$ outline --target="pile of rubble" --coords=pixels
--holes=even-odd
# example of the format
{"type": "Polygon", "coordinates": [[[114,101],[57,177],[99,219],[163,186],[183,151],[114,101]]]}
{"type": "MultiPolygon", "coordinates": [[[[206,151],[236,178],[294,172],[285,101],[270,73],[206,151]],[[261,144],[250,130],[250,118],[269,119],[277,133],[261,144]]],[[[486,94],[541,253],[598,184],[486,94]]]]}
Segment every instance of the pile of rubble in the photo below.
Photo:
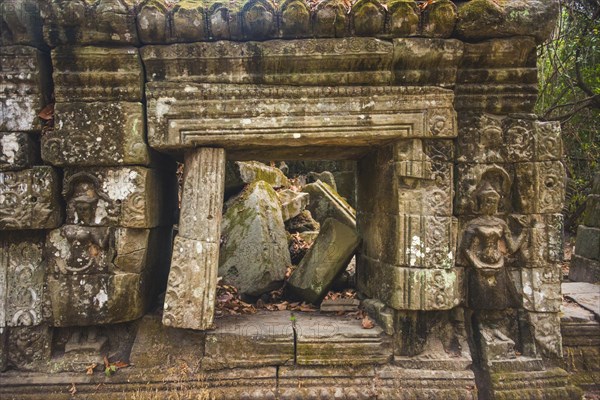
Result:
{"type": "Polygon", "coordinates": [[[356,231],[356,214],[354,208],[337,192],[334,175],[330,172],[311,173],[288,178],[284,172],[290,171],[284,162],[278,167],[252,161],[248,162],[228,162],[225,186],[225,201],[222,229],[216,311],[217,316],[254,313],[260,309],[272,310],[315,311],[324,299],[322,311],[356,311],[358,307],[354,287],[355,253],[359,244],[359,237],[356,231]]]}

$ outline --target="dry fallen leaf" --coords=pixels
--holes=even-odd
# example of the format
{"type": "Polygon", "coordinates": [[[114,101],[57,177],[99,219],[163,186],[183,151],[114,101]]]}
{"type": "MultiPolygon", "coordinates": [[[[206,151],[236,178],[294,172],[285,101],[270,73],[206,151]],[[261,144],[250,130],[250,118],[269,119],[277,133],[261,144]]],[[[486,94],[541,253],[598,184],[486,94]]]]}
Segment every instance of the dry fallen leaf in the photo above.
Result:
{"type": "Polygon", "coordinates": [[[70,395],[75,395],[77,393],[77,389],[74,383],[72,383],[70,388],[69,391],[72,394],[70,395]]]}
{"type": "Polygon", "coordinates": [[[363,329],[370,329],[374,328],[375,325],[373,321],[366,315],[365,315],[362,320],[361,324],[363,329]]]}
{"type": "Polygon", "coordinates": [[[86,374],[89,375],[93,375],[94,371],[97,366],[97,364],[95,363],[92,364],[86,367],[86,374]]]}

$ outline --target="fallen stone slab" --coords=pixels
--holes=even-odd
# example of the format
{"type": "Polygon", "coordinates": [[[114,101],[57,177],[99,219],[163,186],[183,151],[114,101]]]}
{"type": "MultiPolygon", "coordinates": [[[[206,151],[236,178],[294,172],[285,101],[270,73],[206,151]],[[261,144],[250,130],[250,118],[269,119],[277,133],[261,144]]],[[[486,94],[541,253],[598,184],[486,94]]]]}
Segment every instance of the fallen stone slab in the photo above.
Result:
{"type": "Polygon", "coordinates": [[[259,296],[279,287],[284,278],[287,266],[291,265],[291,260],[288,248],[286,234],[282,218],[281,206],[275,190],[267,183],[261,180],[253,183],[229,206],[223,218],[222,229],[222,242],[220,255],[219,276],[223,277],[224,281],[238,288],[240,293],[251,296],[259,296]]]}
{"type": "Polygon", "coordinates": [[[594,313],[596,317],[600,317],[600,285],[586,282],[566,282],[562,284],[562,291],[564,296],[574,301],[586,309],[594,313]]]}
{"type": "Polygon", "coordinates": [[[286,189],[281,191],[277,192],[277,194],[281,202],[282,212],[283,221],[285,222],[299,215],[305,209],[308,204],[309,200],[309,194],[302,192],[296,192],[290,189],[286,189]]]}
{"type": "Polygon", "coordinates": [[[328,218],[333,218],[353,228],[356,228],[356,212],[331,186],[321,181],[318,181],[304,186],[303,191],[310,195],[309,205],[307,207],[310,211],[312,215],[319,223],[323,223],[328,218]]]}
{"type": "Polygon", "coordinates": [[[335,178],[332,172],[328,171],[324,171],[322,172],[309,172],[308,177],[310,181],[311,182],[315,182],[319,180],[323,182],[328,184],[331,188],[337,192],[338,190],[335,178]]]}
{"type": "Polygon", "coordinates": [[[304,210],[297,216],[285,222],[286,230],[291,233],[309,233],[309,237],[312,232],[318,232],[320,229],[320,224],[312,216],[311,212],[307,210],[304,210]]]}
{"type": "Polygon", "coordinates": [[[330,218],[325,221],[319,235],[310,250],[290,277],[288,284],[291,293],[312,303],[318,303],[327,292],[335,279],[344,269],[348,264],[353,256],[355,251],[359,244],[360,239],[355,230],[340,222],[330,218]]]}
{"type": "Polygon", "coordinates": [[[320,311],[325,313],[330,312],[352,312],[357,311],[360,304],[360,301],[357,299],[327,299],[323,300],[320,306],[320,311]]]}
{"type": "Polygon", "coordinates": [[[257,161],[252,161],[246,162],[239,161],[235,162],[227,162],[226,166],[225,189],[226,196],[234,193],[240,190],[246,185],[260,180],[265,182],[275,188],[289,186],[289,180],[280,169],[266,165],[257,161]]]}

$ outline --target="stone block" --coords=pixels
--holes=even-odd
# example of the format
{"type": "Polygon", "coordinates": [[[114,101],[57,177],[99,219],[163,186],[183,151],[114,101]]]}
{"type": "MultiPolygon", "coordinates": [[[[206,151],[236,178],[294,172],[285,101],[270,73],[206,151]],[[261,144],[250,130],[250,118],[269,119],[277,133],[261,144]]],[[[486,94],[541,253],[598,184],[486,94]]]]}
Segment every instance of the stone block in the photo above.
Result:
{"type": "Polygon", "coordinates": [[[366,313],[367,312],[370,317],[376,321],[379,326],[383,329],[385,333],[389,335],[393,335],[395,331],[394,326],[394,315],[393,310],[389,308],[382,302],[376,299],[366,299],[361,302],[361,304],[366,313]]]}
{"type": "Polygon", "coordinates": [[[145,141],[144,118],[144,111],[141,102],[80,102],[64,103],[60,102],[55,105],[55,129],[42,136],[42,157],[45,161],[54,165],[65,166],[116,166],[136,164],[147,166],[150,162],[150,151],[145,141]]]}
{"type": "Polygon", "coordinates": [[[351,14],[353,33],[358,36],[375,36],[384,31],[386,16],[386,10],[381,2],[370,0],[361,0],[363,1],[358,1],[352,6],[351,14]]]}
{"type": "Polygon", "coordinates": [[[569,278],[571,281],[582,282],[586,282],[595,283],[600,282],[600,261],[584,258],[574,254],[572,256],[571,263],[569,271],[569,278]]]}
{"type": "Polygon", "coordinates": [[[35,162],[39,159],[39,140],[36,134],[21,132],[0,132],[0,171],[18,170],[32,167],[35,162]]]}
{"type": "Polygon", "coordinates": [[[457,36],[468,41],[480,41],[484,39],[519,36],[534,36],[539,43],[546,40],[554,28],[556,19],[559,13],[559,2],[554,0],[550,1],[535,1],[531,2],[515,1],[496,2],[491,0],[476,0],[462,3],[458,6],[458,19],[455,30],[457,36]]]}
{"type": "Polygon", "coordinates": [[[319,180],[328,185],[335,191],[337,192],[338,191],[336,181],[334,176],[332,172],[328,171],[325,171],[321,172],[309,172],[308,175],[308,179],[311,183],[319,180]]]}
{"type": "Polygon", "coordinates": [[[351,319],[344,319],[318,314],[300,314],[296,316],[295,326],[297,339],[296,350],[296,361],[297,365],[347,366],[351,365],[355,366],[367,364],[385,364],[391,359],[393,352],[390,340],[378,326],[368,330],[361,327],[361,320],[351,319]]]}
{"type": "Polygon", "coordinates": [[[140,368],[164,368],[165,366],[180,368],[183,362],[192,370],[198,368],[204,353],[204,344],[205,338],[204,333],[166,327],[161,322],[161,317],[158,315],[151,314],[143,316],[137,329],[137,331],[130,356],[130,362],[140,368]]]}
{"type": "Polygon", "coordinates": [[[0,172],[0,229],[6,230],[13,229],[51,229],[61,225],[63,214],[60,200],[58,174],[54,168],[46,166],[36,166],[22,171],[14,171],[0,172]]]}
{"type": "Polygon", "coordinates": [[[461,58],[463,45],[461,41],[424,38],[412,38],[408,39],[397,39],[393,40],[394,48],[394,59],[393,64],[395,84],[410,86],[429,85],[453,88],[455,83],[458,66],[461,58]]]}
{"type": "Polygon", "coordinates": [[[49,55],[33,47],[23,46],[0,46],[0,79],[1,84],[0,113],[2,117],[0,121],[0,131],[36,131],[42,128],[38,114],[51,100],[52,91],[51,64],[49,55]]]}
{"type": "Polygon", "coordinates": [[[271,41],[246,43],[222,41],[187,44],[177,44],[169,46],[145,46],[141,51],[148,81],[176,81],[222,83],[247,83],[283,85],[306,85],[383,84],[391,81],[392,44],[373,38],[346,38],[336,39],[276,40],[271,41]]]}
{"type": "Polygon", "coordinates": [[[581,225],[578,227],[575,248],[575,254],[584,258],[600,261],[600,228],[589,227],[581,225]]]}
{"type": "Polygon", "coordinates": [[[281,206],[276,193],[269,184],[262,181],[256,181],[248,187],[236,201],[230,205],[224,216],[222,228],[222,243],[219,266],[219,275],[223,277],[226,282],[237,287],[241,293],[253,296],[257,296],[278,288],[282,282],[287,268],[291,263],[282,216],[281,206]]]}
{"type": "Polygon", "coordinates": [[[302,191],[309,194],[309,203],[307,208],[318,222],[322,224],[326,219],[331,218],[335,219],[343,223],[352,228],[356,228],[356,212],[335,190],[325,183],[319,181],[309,184],[303,187],[302,191]]]}
{"type": "Polygon", "coordinates": [[[430,87],[370,86],[278,86],[186,83],[182,91],[182,82],[149,82],[147,86],[148,140],[154,148],[167,150],[207,145],[226,148],[230,159],[291,159],[301,157],[316,159],[357,159],[378,145],[388,144],[392,139],[411,138],[451,138],[456,136],[456,117],[452,106],[453,100],[452,93],[445,89],[430,87]]]}
{"type": "Polygon", "coordinates": [[[506,145],[503,135],[503,122],[504,118],[491,114],[466,112],[460,114],[458,121],[458,129],[459,131],[457,143],[457,161],[463,163],[471,162],[474,163],[501,163],[505,162],[506,156],[506,145]]]}
{"type": "Polygon", "coordinates": [[[59,228],[51,231],[47,234],[46,251],[46,259],[48,263],[48,269],[52,274],[67,275],[86,275],[132,273],[141,273],[146,270],[153,270],[156,282],[161,277],[165,278],[168,260],[164,255],[170,253],[171,227],[145,229],[102,227],[92,227],[76,225],[64,225],[59,228]],[[158,269],[152,269],[161,264],[158,269]]]}
{"type": "Polygon", "coordinates": [[[561,161],[545,161],[534,163],[517,163],[515,166],[515,192],[514,197],[515,211],[528,214],[533,213],[560,213],[563,207],[565,195],[565,180],[566,174],[564,166],[561,161]]]}
{"type": "Polygon", "coordinates": [[[447,38],[452,35],[457,19],[457,7],[451,0],[441,0],[429,4],[423,11],[421,17],[421,33],[423,36],[439,38],[447,38]]]}
{"type": "Polygon", "coordinates": [[[11,0],[3,2],[0,11],[0,28],[2,33],[0,36],[0,46],[19,45],[26,45],[41,48],[45,46],[43,38],[43,21],[41,18],[39,1],[35,0],[11,0]]]}
{"type": "Polygon", "coordinates": [[[185,42],[202,41],[208,39],[208,24],[206,18],[206,11],[203,3],[189,2],[183,2],[173,5],[163,0],[147,1],[138,11],[136,20],[141,41],[145,44],[149,44],[153,43],[160,44],[179,42],[185,42]]]}
{"type": "Polygon", "coordinates": [[[414,36],[418,33],[419,25],[419,16],[420,12],[415,1],[409,1],[399,0],[387,3],[389,20],[389,29],[391,34],[396,37],[414,36]]]}
{"type": "Polygon", "coordinates": [[[369,297],[378,299],[395,310],[450,310],[462,302],[464,296],[463,291],[463,268],[440,269],[434,268],[424,269],[395,266],[361,255],[357,261],[357,288],[369,297]]]}
{"type": "Polygon", "coordinates": [[[528,240],[521,246],[520,255],[529,267],[540,267],[562,263],[563,259],[563,214],[542,214],[540,215],[532,215],[527,217],[517,215],[513,215],[508,219],[514,219],[516,220],[525,218],[528,231],[528,240]]]}
{"type": "Polygon", "coordinates": [[[152,276],[148,273],[123,273],[111,275],[107,274],[74,275],[56,275],[48,277],[47,283],[52,305],[53,325],[58,327],[75,326],[84,326],[104,324],[111,324],[135,320],[144,315],[150,305],[152,276]]]}
{"type": "Polygon", "coordinates": [[[306,255],[292,274],[287,283],[287,287],[294,295],[312,303],[317,303],[325,296],[336,278],[347,266],[354,254],[361,240],[354,229],[332,218],[328,218],[322,225],[319,235],[306,255]]]}
{"type": "Polygon", "coordinates": [[[0,329],[7,326],[14,327],[24,326],[29,327],[40,325],[47,320],[45,305],[47,298],[45,283],[47,264],[43,255],[44,245],[44,233],[36,231],[28,232],[0,232],[0,249],[2,254],[0,258],[0,329]]]}
{"type": "Polygon", "coordinates": [[[528,317],[532,332],[535,338],[536,346],[537,350],[543,355],[547,357],[562,357],[562,338],[560,330],[560,317],[559,312],[528,312],[528,317]]]}
{"type": "Polygon", "coordinates": [[[123,101],[138,102],[142,101],[144,88],[144,74],[138,49],[134,47],[126,47],[118,48],[87,46],[61,46],[52,50],[54,92],[57,103],[74,102],[123,101]]]}
{"type": "Polygon", "coordinates": [[[275,188],[285,187],[289,186],[289,180],[281,170],[256,161],[242,162],[233,162],[231,161],[226,163],[225,180],[225,190],[226,194],[232,194],[241,190],[246,185],[261,180],[275,188]]]}
{"type": "Polygon", "coordinates": [[[4,327],[0,327],[0,372],[4,372],[8,366],[8,328],[4,327]]]}
{"type": "Polygon", "coordinates": [[[587,204],[583,219],[583,224],[587,226],[592,227],[600,228],[600,194],[592,194],[587,197],[587,204]]]}
{"type": "Polygon", "coordinates": [[[282,217],[284,222],[296,217],[306,208],[309,202],[309,193],[297,192],[287,189],[286,190],[278,191],[277,194],[280,200],[282,209],[282,217]]]}
{"type": "Polygon", "coordinates": [[[507,152],[506,159],[509,162],[545,161],[560,161],[562,156],[562,141],[560,135],[560,124],[556,122],[547,122],[537,121],[537,116],[534,114],[526,114],[524,115],[512,116],[503,120],[504,140],[507,152]]]}
{"type": "Polygon", "coordinates": [[[87,45],[91,44],[124,45],[135,45],[139,44],[135,20],[135,2],[128,0],[102,0],[93,2],[80,0],[73,1],[69,0],[50,0],[44,9],[43,16],[45,20],[44,29],[44,36],[47,43],[52,47],[60,45],[87,45]]]}
{"type": "Polygon", "coordinates": [[[492,114],[529,113],[533,111],[537,97],[536,43],[532,37],[523,36],[506,39],[496,39],[475,43],[465,43],[463,55],[457,76],[455,93],[456,97],[455,106],[457,110],[476,111],[484,111],[492,114]]]}
{"type": "Polygon", "coordinates": [[[297,216],[288,221],[285,222],[286,231],[293,233],[306,233],[310,237],[315,231],[318,235],[318,232],[320,229],[320,225],[317,221],[313,219],[312,215],[309,210],[304,210],[297,216]]]}
{"type": "MultiPolygon", "coordinates": [[[[454,204],[455,215],[471,215],[479,213],[479,205],[477,204],[476,193],[486,182],[490,184],[495,191],[501,195],[498,206],[498,213],[507,213],[512,211],[514,207],[510,197],[513,182],[514,170],[512,165],[504,164],[463,164],[461,163],[456,165],[456,196],[454,204]]],[[[523,201],[528,201],[535,202],[536,198],[534,193],[530,193],[531,197],[522,196],[523,201]]],[[[525,166],[522,170],[526,171],[525,166]]]]}
{"type": "Polygon", "coordinates": [[[28,371],[34,371],[45,370],[47,363],[50,359],[52,346],[52,329],[46,325],[32,326],[13,327],[8,330],[8,348],[7,361],[8,365],[19,370],[28,371]]]}
{"type": "Polygon", "coordinates": [[[173,205],[173,198],[176,193],[169,184],[169,179],[166,174],[154,169],[150,169],[142,167],[121,167],[119,168],[95,168],[91,169],[77,168],[69,168],[65,169],[63,189],[63,196],[67,204],[67,213],[66,223],[87,226],[116,226],[132,228],[149,228],[172,223],[172,215],[169,211],[173,205]]]}
{"type": "Polygon", "coordinates": [[[456,255],[456,227],[455,220],[451,217],[442,217],[402,214],[398,215],[378,213],[372,214],[359,214],[359,231],[363,241],[362,250],[363,254],[389,264],[416,268],[441,269],[446,269],[454,266],[456,255]]]}
{"type": "Polygon", "coordinates": [[[230,316],[216,321],[217,328],[206,333],[205,357],[202,363],[203,369],[219,369],[292,364],[294,361],[295,351],[294,334],[290,312],[265,312],[251,315],[237,316],[230,316]]]}
{"type": "Polygon", "coordinates": [[[536,312],[559,312],[562,304],[562,298],[560,285],[562,276],[560,265],[556,265],[543,268],[521,268],[521,282],[522,292],[519,287],[523,301],[523,309],[536,312]]]}

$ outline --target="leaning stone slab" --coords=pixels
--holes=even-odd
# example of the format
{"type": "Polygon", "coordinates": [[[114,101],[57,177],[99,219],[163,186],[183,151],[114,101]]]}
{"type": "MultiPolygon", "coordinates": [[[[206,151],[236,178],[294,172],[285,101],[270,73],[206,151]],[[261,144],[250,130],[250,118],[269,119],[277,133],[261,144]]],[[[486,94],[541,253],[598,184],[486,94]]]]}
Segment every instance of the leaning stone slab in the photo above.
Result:
{"type": "Polygon", "coordinates": [[[119,226],[133,228],[150,228],[171,223],[172,219],[170,212],[174,193],[168,185],[168,179],[158,170],[141,167],[124,167],[120,168],[95,168],[91,169],[77,168],[69,168],[65,169],[63,188],[63,196],[67,204],[67,224],[90,226],[119,226]]]}
{"type": "Polygon", "coordinates": [[[17,170],[28,168],[32,166],[38,160],[39,142],[36,136],[38,135],[22,132],[0,132],[0,171],[17,170]]]}
{"type": "Polygon", "coordinates": [[[0,232],[0,330],[6,327],[15,327],[22,326],[29,327],[39,325],[46,321],[44,310],[44,303],[47,299],[45,287],[46,267],[46,261],[43,253],[44,247],[44,233],[39,231],[29,231],[27,232],[0,232]]]}
{"type": "Polygon", "coordinates": [[[53,229],[61,224],[63,216],[59,192],[59,179],[56,170],[47,166],[36,166],[32,168],[20,171],[14,171],[0,172],[0,229],[10,230],[29,229],[53,229]]]}
{"type": "Polygon", "coordinates": [[[458,9],[458,19],[455,30],[456,36],[469,41],[476,41],[484,39],[517,36],[533,36],[540,42],[546,40],[554,28],[554,24],[559,12],[559,4],[558,0],[540,1],[534,1],[512,0],[499,2],[491,0],[473,0],[466,2],[460,2],[458,9]]]}
{"type": "Polygon", "coordinates": [[[52,50],[53,72],[53,77],[55,98],[58,103],[84,101],[125,101],[140,102],[143,97],[144,73],[138,49],[134,47],[123,47],[118,48],[91,46],[61,46],[52,50]]]}
{"type": "Polygon", "coordinates": [[[286,239],[286,234],[282,218],[281,206],[276,193],[271,186],[263,181],[256,181],[245,189],[243,193],[227,210],[224,216],[222,230],[222,243],[219,270],[219,275],[224,277],[225,281],[237,287],[240,292],[251,296],[257,296],[277,288],[283,280],[287,266],[292,265],[286,239]]]}
{"type": "Polygon", "coordinates": [[[295,328],[297,333],[296,362],[300,365],[343,365],[384,364],[390,360],[393,354],[392,343],[378,326],[371,329],[363,329],[360,320],[350,319],[342,319],[324,315],[314,314],[300,314],[296,316],[295,328]]]}
{"type": "Polygon", "coordinates": [[[276,188],[289,186],[289,180],[281,170],[256,161],[252,161],[244,162],[239,161],[235,162],[227,162],[225,176],[225,192],[231,194],[240,190],[246,185],[258,181],[263,181],[276,188]]]}
{"type": "Polygon", "coordinates": [[[214,369],[235,368],[291,364],[294,360],[294,334],[290,312],[265,312],[256,314],[240,316],[230,316],[216,321],[217,328],[206,333],[205,357],[202,363],[203,369],[214,369]]]}
{"type": "Polygon", "coordinates": [[[333,218],[351,227],[356,227],[356,212],[343,198],[328,185],[320,181],[304,186],[303,191],[309,194],[309,203],[307,208],[319,223],[323,223],[328,218],[333,218]]]}
{"type": "Polygon", "coordinates": [[[141,103],[117,101],[113,102],[76,102],[68,103],[58,102],[55,106],[55,129],[46,133],[42,138],[42,156],[43,160],[54,165],[63,166],[97,166],[148,165],[150,161],[149,149],[145,141],[144,118],[144,111],[141,103]]]}
{"type": "Polygon", "coordinates": [[[276,192],[281,202],[282,212],[283,221],[285,222],[297,216],[305,209],[308,204],[309,198],[309,193],[298,192],[288,189],[276,192]]]}
{"type": "Polygon", "coordinates": [[[44,29],[44,38],[51,47],[68,44],[70,45],[97,44],[137,45],[139,43],[137,33],[135,21],[135,12],[136,1],[127,0],[66,1],[61,0],[50,0],[44,10],[43,15],[45,20],[44,29]]]}
{"type": "Polygon", "coordinates": [[[2,116],[0,120],[0,131],[34,131],[39,130],[41,126],[38,114],[51,100],[52,91],[51,64],[49,56],[33,47],[23,46],[0,46],[0,80],[2,84],[0,90],[0,109],[2,116]]]}
{"type": "Polygon", "coordinates": [[[352,228],[332,218],[324,221],[319,235],[306,255],[291,276],[288,282],[288,287],[293,294],[311,303],[317,303],[325,296],[337,275],[347,266],[360,242],[360,238],[352,228]]]}
{"type": "Polygon", "coordinates": [[[600,261],[600,228],[596,228],[580,225],[578,228],[575,246],[575,254],[585,258],[600,261]]]}

